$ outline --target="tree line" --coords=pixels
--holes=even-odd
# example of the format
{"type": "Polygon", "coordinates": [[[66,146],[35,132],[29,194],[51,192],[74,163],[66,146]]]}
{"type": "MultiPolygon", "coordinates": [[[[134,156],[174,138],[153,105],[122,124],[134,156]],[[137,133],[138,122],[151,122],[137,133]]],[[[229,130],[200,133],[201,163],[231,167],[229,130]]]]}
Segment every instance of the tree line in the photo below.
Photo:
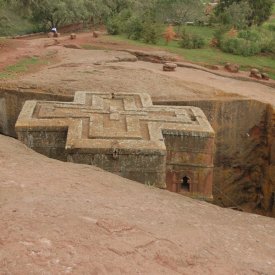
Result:
{"type": "Polygon", "coordinates": [[[128,12],[144,18],[149,17],[148,19],[161,20],[169,19],[180,22],[186,20],[190,20],[198,13],[202,13],[203,4],[201,0],[126,0],[0,0],[0,5],[6,5],[18,12],[27,16],[34,22],[38,24],[51,27],[55,26],[57,27],[69,23],[83,21],[90,22],[94,24],[105,23],[110,17],[114,17],[122,12],[128,12]]]}
{"type": "MultiPolygon", "coordinates": [[[[205,4],[203,0],[108,0],[0,0],[0,6],[6,5],[15,11],[28,17],[35,23],[46,28],[53,27],[58,27],[65,24],[83,21],[95,24],[104,24],[110,19],[119,15],[127,19],[132,16],[137,17],[144,21],[163,23],[170,23],[180,25],[189,21],[202,21],[206,20],[204,12],[205,4]]],[[[215,10],[215,20],[223,24],[247,25],[245,26],[260,25],[270,17],[274,0],[221,0],[215,10]]]]}

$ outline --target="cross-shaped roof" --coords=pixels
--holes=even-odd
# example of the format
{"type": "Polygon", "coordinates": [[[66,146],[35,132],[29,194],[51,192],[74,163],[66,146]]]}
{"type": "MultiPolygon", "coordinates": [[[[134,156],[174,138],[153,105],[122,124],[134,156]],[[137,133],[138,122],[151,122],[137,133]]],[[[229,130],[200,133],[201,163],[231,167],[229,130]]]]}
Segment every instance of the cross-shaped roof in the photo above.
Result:
{"type": "Polygon", "coordinates": [[[145,93],[107,93],[80,91],[75,93],[74,102],[27,101],[25,104],[16,124],[16,131],[46,129],[49,131],[68,131],[66,145],[66,150],[82,150],[95,151],[100,149],[111,150],[119,147],[120,153],[127,152],[144,152],[153,151],[156,153],[165,154],[166,149],[164,141],[164,136],[169,135],[187,135],[207,137],[214,136],[213,130],[204,114],[200,109],[195,107],[167,106],[153,105],[150,96],[145,93]]]}

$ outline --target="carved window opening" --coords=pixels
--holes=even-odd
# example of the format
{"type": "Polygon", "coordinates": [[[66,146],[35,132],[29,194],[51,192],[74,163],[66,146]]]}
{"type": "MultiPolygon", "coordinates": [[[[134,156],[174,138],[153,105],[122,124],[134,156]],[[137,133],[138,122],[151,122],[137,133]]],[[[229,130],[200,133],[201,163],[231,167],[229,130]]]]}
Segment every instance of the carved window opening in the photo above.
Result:
{"type": "Polygon", "coordinates": [[[186,192],[190,192],[190,188],[191,180],[189,177],[185,176],[182,178],[181,186],[181,190],[186,192]]]}

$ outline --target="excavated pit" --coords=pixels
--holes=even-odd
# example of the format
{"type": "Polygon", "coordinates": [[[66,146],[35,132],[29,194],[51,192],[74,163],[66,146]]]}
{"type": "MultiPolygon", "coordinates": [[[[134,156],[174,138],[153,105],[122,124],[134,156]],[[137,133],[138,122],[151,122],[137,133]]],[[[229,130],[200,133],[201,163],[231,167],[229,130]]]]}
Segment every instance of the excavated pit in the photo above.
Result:
{"type": "Polygon", "coordinates": [[[34,89],[20,89],[22,88],[14,89],[10,89],[0,89],[0,133],[7,136],[16,137],[15,126],[18,116],[26,100],[36,100],[59,101],[72,101],[73,96],[67,95],[63,95],[48,93],[44,91],[37,91],[34,89]]]}
{"type": "MultiPolygon", "coordinates": [[[[274,141],[275,127],[275,110],[270,105],[254,100],[235,98],[230,99],[208,100],[174,101],[168,101],[154,102],[155,105],[164,105],[195,106],[201,108],[204,112],[216,133],[214,167],[214,176],[213,187],[214,203],[221,206],[275,217],[274,189],[275,169],[274,141]]],[[[17,137],[14,129],[17,118],[26,100],[69,101],[73,101],[73,92],[69,93],[51,93],[34,89],[2,89],[0,92],[0,133],[12,137],[17,137]]]]}
{"type": "Polygon", "coordinates": [[[208,100],[173,102],[165,102],[169,105],[194,106],[201,108],[207,117],[216,134],[216,151],[214,161],[214,177],[213,188],[214,202],[219,205],[226,207],[231,207],[239,210],[246,211],[268,215],[274,215],[274,149],[272,145],[274,142],[274,109],[269,105],[255,100],[239,99],[233,99],[229,100],[208,100]]]}

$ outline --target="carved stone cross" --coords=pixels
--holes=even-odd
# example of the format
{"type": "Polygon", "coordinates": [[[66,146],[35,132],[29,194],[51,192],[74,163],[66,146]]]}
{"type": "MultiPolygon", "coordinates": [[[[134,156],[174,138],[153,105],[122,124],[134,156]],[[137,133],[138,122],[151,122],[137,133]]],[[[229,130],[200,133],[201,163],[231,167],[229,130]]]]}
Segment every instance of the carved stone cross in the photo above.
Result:
{"type": "Polygon", "coordinates": [[[16,124],[16,129],[19,139],[35,150],[50,157],[79,163],[92,164],[119,175],[148,184],[164,188],[167,184],[169,189],[180,193],[181,178],[188,175],[191,183],[190,192],[211,196],[212,192],[213,149],[214,141],[214,132],[202,111],[195,107],[159,106],[153,105],[149,94],[121,93],[76,92],[74,102],[61,102],[27,101],[24,106],[16,124]],[[197,175],[202,172],[193,172],[199,168],[208,170],[203,177],[212,184],[199,183],[205,179],[198,179],[197,175]],[[199,185],[203,186],[200,190],[199,185]]]}

